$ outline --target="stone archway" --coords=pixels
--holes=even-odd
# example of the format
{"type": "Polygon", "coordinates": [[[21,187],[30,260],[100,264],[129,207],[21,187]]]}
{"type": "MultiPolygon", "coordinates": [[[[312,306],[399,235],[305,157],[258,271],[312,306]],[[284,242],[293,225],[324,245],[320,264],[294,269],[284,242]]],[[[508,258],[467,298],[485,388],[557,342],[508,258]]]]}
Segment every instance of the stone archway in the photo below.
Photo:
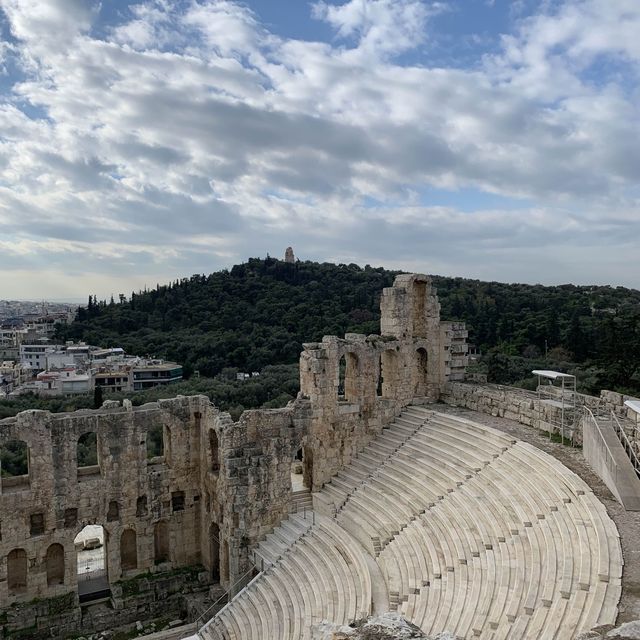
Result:
{"type": "Polygon", "coordinates": [[[85,602],[105,597],[110,594],[107,565],[108,549],[108,534],[101,525],[86,525],[79,531],[74,540],[76,555],[76,560],[78,592],[80,602],[85,602]]]}
{"type": "Polygon", "coordinates": [[[155,565],[170,561],[169,527],[167,521],[161,520],[154,525],[154,561],[155,565]]]}
{"type": "Polygon", "coordinates": [[[415,352],[414,377],[414,384],[413,395],[416,397],[426,396],[428,389],[428,355],[427,351],[424,347],[420,347],[415,352]]]}
{"type": "Polygon", "coordinates": [[[120,541],[120,554],[121,568],[122,572],[134,570],[138,568],[137,549],[137,536],[135,530],[129,528],[124,530],[122,533],[120,541]]]}
{"type": "Polygon", "coordinates": [[[21,548],[19,549],[14,549],[7,555],[7,583],[9,594],[13,595],[27,592],[27,560],[26,551],[21,548]]]}
{"type": "Polygon", "coordinates": [[[303,486],[312,490],[313,490],[313,451],[312,447],[305,445],[303,448],[303,486]]]}
{"type": "Polygon", "coordinates": [[[212,473],[218,474],[220,469],[220,460],[219,441],[218,436],[215,429],[209,429],[209,445],[210,467],[212,473]]]}
{"type": "Polygon", "coordinates": [[[398,355],[394,349],[387,349],[381,353],[379,363],[379,370],[378,393],[380,397],[387,398],[395,398],[397,391],[399,374],[398,369],[398,355]]]}
{"type": "Polygon", "coordinates": [[[47,585],[52,586],[64,584],[65,580],[65,555],[63,546],[57,542],[48,547],[45,560],[47,579],[47,585]]]}

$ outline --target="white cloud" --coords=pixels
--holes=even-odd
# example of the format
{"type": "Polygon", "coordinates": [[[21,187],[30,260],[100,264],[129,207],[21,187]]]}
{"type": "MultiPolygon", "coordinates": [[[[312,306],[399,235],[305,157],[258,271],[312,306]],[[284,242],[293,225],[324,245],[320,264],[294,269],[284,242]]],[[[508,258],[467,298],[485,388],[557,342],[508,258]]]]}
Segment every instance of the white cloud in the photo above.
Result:
{"type": "MultiPolygon", "coordinates": [[[[405,0],[351,0],[342,4],[315,3],[314,15],[331,25],[339,38],[332,45],[273,36],[245,6],[227,0],[205,0],[185,5],[158,0],[132,6],[130,18],[101,39],[91,35],[98,4],[77,0],[52,2],[44,13],[32,0],[1,0],[26,71],[0,109],[0,249],[19,260],[37,254],[58,269],[98,256],[106,265],[116,246],[121,253],[114,261],[176,275],[209,269],[294,243],[299,254],[323,259],[346,254],[366,262],[396,262],[401,251],[407,264],[440,271],[505,279],[512,272],[503,265],[518,256],[510,246],[531,252],[552,251],[558,265],[582,264],[582,280],[601,280],[589,247],[602,245],[599,255],[611,265],[631,230],[639,226],[640,124],[637,96],[638,50],[632,31],[640,25],[635,2],[567,1],[553,12],[526,18],[504,42],[504,49],[473,70],[422,66],[393,57],[426,43],[442,4],[405,0]],[[492,205],[431,206],[419,195],[435,187],[504,197],[502,210],[492,205]],[[593,76],[591,65],[605,58],[633,73],[593,76]]],[[[538,279],[534,259],[520,264],[538,279]]],[[[616,280],[632,283],[626,268],[616,280]]]]}
{"type": "Polygon", "coordinates": [[[327,22],[336,29],[338,35],[343,38],[354,37],[358,42],[358,48],[368,54],[395,54],[404,52],[422,43],[426,37],[425,28],[429,17],[445,9],[444,3],[435,2],[428,5],[420,0],[350,0],[342,5],[335,5],[320,1],[312,5],[314,17],[327,22]]]}

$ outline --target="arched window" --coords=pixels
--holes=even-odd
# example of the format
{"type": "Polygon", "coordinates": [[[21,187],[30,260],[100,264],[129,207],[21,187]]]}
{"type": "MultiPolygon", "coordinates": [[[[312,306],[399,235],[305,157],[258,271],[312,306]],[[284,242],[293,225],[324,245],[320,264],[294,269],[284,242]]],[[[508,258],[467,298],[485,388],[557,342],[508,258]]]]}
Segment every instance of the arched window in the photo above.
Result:
{"type": "Polygon", "coordinates": [[[166,424],[163,429],[163,454],[165,463],[170,466],[172,463],[171,435],[171,430],[166,424]]]}
{"type": "Polygon", "coordinates": [[[147,497],[148,496],[144,495],[137,498],[136,507],[136,517],[142,517],[146,516],[148,512],[147,503],[147,497]]]}
{"type": "Polygon", "coordinates": [[[65,572],[65,557],[63,545],[55,543],[48,547],[46,555],[46,562],[47,584],[49,586],[64,584],[65,572]]]}
{"type": "Polygon", "coordinates": [[[414,386],[414,396],[418,397],[427,395],[428,354],[425,348],[420,347],[416,350],[415,355],[414,386]]]}
{"type": "Polygon", "coordinates": [[[87,597],[88,592],[86,588],[90,583],[98,587],[96,594],[102,594],[102,585],[94,579],[106,576],[107,565],[106,560],[107,556],[108,534],[101,525],[87,525],[75,536],[74,545],[76,553],[76,568],[79,581],[78,585],[82,585],[83,597],[87,597]]]}
{"type": "Polygon", "coordinates": [[[358,390],[359,386],[358,381],[358,375],[359,365],[358,356],[354,353],[348,352],[345,357],[344,394],[345,400],[353,402],[358,400],[358,390]]]}
{"type": "Polygon", "coordinates": [[[412,312],[413,318],[413,337],[426,337],[427,330],[426,305],[426,282],[415,282],[413,286],[413,308],[412,312]]]}
{"type": "Polygon", "coordinates": [[[169,530],[168,523],[163,520],[158,522],[154,526],[154,558],[155,564],[158,564],[169,561],[169,530]]]}
{"type": "Polygon", "coordinates": [[[313,486],[313,468],[314,460],[313,449],[311,446],[305,445],[303,455],[303,486],[311,489],[313,486]]]}
{"type": "Polygon", "coordinates": [[[211,471],[214,473],[218,473],[220,468],[220,464],[219,441],[216,431],[213,429],[209,429],[209,451],[210,455],[211,471]]]}
{"type": "Polygon", "coordinates": [[[155,458],[164,456],[164,430],[162,425],[156,425],[148,429],[146,436],[147,459],[150,460],[155,458]]]}
{"type": "Polygon", "coordinates": [[[14,549],[8,554],[7,561],[7,581],[9,594],[13,595],[26,592],[27,586],[27,557],[24,549],[14,549]]]}
{"type": "Polygon", "coordinates": [[[77,457],[78,480],[89,475],[94,475],[100,472],[99,466],[97,440],[97,436],[95,432],[88,432],[81,435],[78,440],[76,449],[77,457]]]}
{"type": "Polygon", "coordinates": [[[119,505],[117,501],[113,500],[109,502],[107,514],[107,522],[117,521],[119,518],[119,505]]]}
{"type": "Polygon", "coordinates": [[[0,472],[3,492],[28,488],[29,484],[29,449],[25,441],[19,440],[13,440],[5,443],[0,447],[0,472]]]}
{"type": "Polygon", "coordinates": [[[344,399],[345,393],[345,387],[346,365],[346,357],[342,356],[338,363],[338,377],[337,394],[338,400],[344,399]]]}
{"type": "Polygon", "coordinates": [[[121,567],[122,571],[137,569],[137,539],[136,532],[132,529],[125,529],[121,535],[120,548],[121,567]]]}
{"type": "Polygon", "coordinates": [[[398,357],[395,350],[388,349],[382,352],[380,359],[379,390],[379,394],[385,398],[394,398],[398,383],[398,357]]]}

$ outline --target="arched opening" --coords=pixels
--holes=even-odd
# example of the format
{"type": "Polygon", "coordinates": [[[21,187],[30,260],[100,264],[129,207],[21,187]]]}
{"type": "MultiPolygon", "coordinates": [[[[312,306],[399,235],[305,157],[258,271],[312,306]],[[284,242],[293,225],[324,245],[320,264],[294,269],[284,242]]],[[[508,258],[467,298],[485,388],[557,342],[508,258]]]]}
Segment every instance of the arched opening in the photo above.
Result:
{"type": "Polygon", "coordinates": [[[217,474],[220,468],[220,462],[219,443],[218,436],[215,429],[209,429],[209,445],[210,467],[212,473],[217,474]]]}
{"type": "Polygon", "coordinates": [[[29,488],[29,449],[27,443],[21,440],[13,440],[5,443],[0,447],[0,472],[2,493],[7,493],[13,490],[21,490],[29,488]]]}
{"type": "Polygon", "coordinates": [[[303,450],[303,484],[305,488],[312,489],[313,487],[313,450],[311,446],[304,445],[303,450]]]}
{"type": "Polygon", "coordinates": [[[151,461],[151,460],[165,456],[164,455],[164,430],[162,425],[156,425],[147,430],[146,439],[147,460],[151,461]]]}
{"type": "Polygon", "coordinates": [[[345,400],[345,387],[346,365],[346,358],[343,354],[338,363],[338,375],[337,394],[338,400],[345,400]]]}
{"type": "Polygon", "coordinates": [[[415,282],[413,286],[413,337],[426,337],[427,330],[426,315],[426,282],[415,282]]]}
{"type": "Polygon", "coordinates": [[[425,348],[420,347],[416,350],[415,355],[414,382],[414,396],[419,397],[426,396],[428,387],[427,384],[428,376],[427,378],[428,364],[428,354],[425,348]]]}
{"type": "Polygon", "coordinates": [[[344,400],[353,402],[358,400],[359,395],[358,391],[359,387],[358,380],[359,362],[357,354],[352,352],[348,352],[341,357],[338,363],[338,379],[337,394],[338,400],[344,400]]]}
{"type": "Polygon", "coordinates": [[[101,525],[87,525],[75,536],[74,543],[76,553],[78,588],[79,597],[81,602],[89,601],[109,596],[109,587],[106,563],[107,553],[107,539],[105,531],[101,525]]]}
{"type": "Polygon", "coordinates": [[[120,543],[120,560],[122,573],[123,572],[137,569],[137,539],[136,532],[132,529],[125,529],[122,533],[120,543]]]}
{"type": "Polygon", "coordinates": [[[24,549],[14,549],[7,555],[7,582],[9,594],[14,595],[20,594],[26,592],[27,588],[27,557],[24,549]]]}
{"type": "Polygon", "coordinates": [[[294,453],[292,457],[291,468],[291,480],[292,502],[290,506],[291,512],[300,512],[304,507],[311,508],[312,501],[305,473],[306,460],[305,457],[305,448],[301,446],[293,449],[294,453]]]}
{"type": "Polygon", "coordinates": [[[169,561],[169,527],[166,521],[163,520],[158,522],[154,525],[154,560],[155,564],[160,564],[169,561]]]}
{"type": "Polygon", "coordinates": [[[107,521],[110,522],[117,521],[119,518],[119,504],[115,499],[109,502],[107,514],[107,521]]]}
{"type": "Polygon", "coordinates": [[[174,512],[183,511],[185,507],[185,495],[184,491],[176,491],[171,493],[171,497],[172,511],[174,512]]]}
{"type": "Polygon", "coordinates": [[[220,530],[217,523],[211,523],[209,531],[210,548],[211,576],[212,580],[216,581],[220,581],[220,530]]]}
{"type": "Polygon", "coordinates": [[[345,400],[353,402],[357,401],[359,397],[358,388],[359,388],[358,379],[359,365],[358,356],[354,353],[348,352],[345,357],[344,396],[345,400]]]}
{"type": "Polygon", "coordinates": [[[388,349],[382,352],[380,357],[379,370],[378,395],[385,398],[394,398],[398,382],[398,364],[397,366],[398,357],[395,350],[388,349]]]}
{"type": "Polygon", "coordinates": [[[30,515],[30,521],[29,519],[30,529],[30,536],[36,536],[44,534],[45,530],[45,514],[41,512],[30,515]]]}
{"type": "Polygon", "coordinates": [[[86,432],[79,437],[76,448],[77,458],[77,467],[78,481],[87,476],[98,474],[100,471],[98,458],[97,435],[95,432],[86,432]]]}
{"type": "Polygon", "coordinates": [[[171,466],[172,462],[171,434],[170,428],[166,424],[163,429],[163,448],[164,461],[167,465],[171,466]]]}
{"type": "Polygon", "coordinates": [[[148,512],[147,501],[147,496],[143,495],[138,497],[136,503],[136,517],[143,517],[147,516],[148,512]]]}
{"type": "Polygon", "coordinates": [[[47,585],[52,586],[64,584],[65,578],[65,557],[63,545],[55,543],[48,547],[46,555],[46,563],[47,585]]]}

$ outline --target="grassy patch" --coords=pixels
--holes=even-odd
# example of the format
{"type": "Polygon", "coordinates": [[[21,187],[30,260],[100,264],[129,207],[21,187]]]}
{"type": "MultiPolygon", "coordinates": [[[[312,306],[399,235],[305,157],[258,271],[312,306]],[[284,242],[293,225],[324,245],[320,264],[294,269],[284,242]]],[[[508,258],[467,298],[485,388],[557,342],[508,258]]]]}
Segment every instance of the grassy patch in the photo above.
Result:
{"type": "Polygon", "coordinates": [[[571,437],[565,436],[563,439],[561,434],[557,433],[553,433],[548,431],[540,430],[539,434],[554,443],[564,444],[566,446],[572,446],[575,448],[582,448],[581,445],[572,445],[571,437]]]}

